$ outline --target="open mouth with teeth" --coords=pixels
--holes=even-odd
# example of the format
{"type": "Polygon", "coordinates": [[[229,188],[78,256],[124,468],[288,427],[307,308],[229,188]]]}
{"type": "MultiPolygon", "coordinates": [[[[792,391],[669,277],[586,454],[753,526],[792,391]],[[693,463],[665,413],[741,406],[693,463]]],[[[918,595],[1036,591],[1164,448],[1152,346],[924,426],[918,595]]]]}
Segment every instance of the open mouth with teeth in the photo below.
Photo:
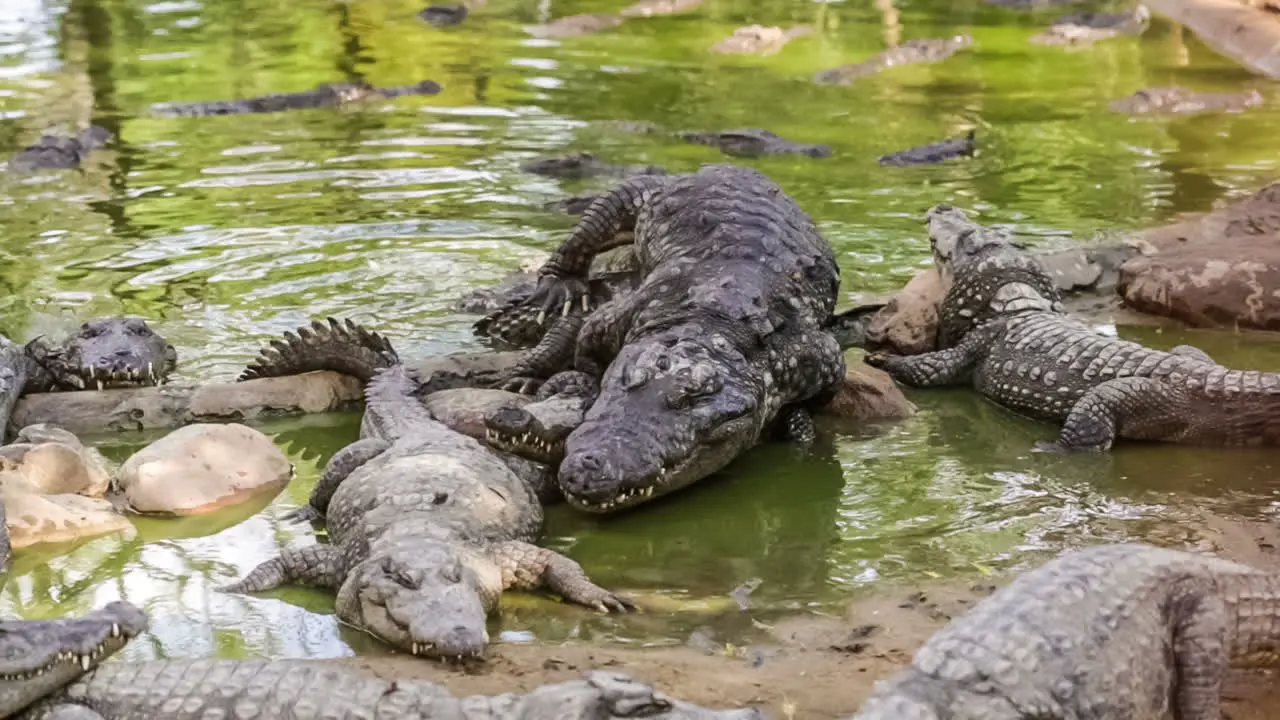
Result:
{"type": "Polygon", "coordinates": [[[157,368],[154,363],[148,363],[145,367],[118,369],[113,370],[90,366],[83,366],[63,369],[63,382],[76,389],[85,390],[94,390],[156,386],[166,383],[167,368],[157,368]]]}
{"type": "Polygon", "coordinates": [[[533,461],[548,464],[556,464],[563,459],[565,452],[565,439],[547,440],[532,431],[518,433],[487,427],[485,437],[488,445],[497,450],[517,455],[533,461]]]}
{"type": "Polygon", "coordinates": [[[687,458],[670,466],[665,466],[657,472],[631,486],[624,488],[608,499],[602,500],[583,496],[564,491],[565,498],[570,506],[583,511],[595,513],[611,513],[639,505],[679,489],[691,483],[678,481],[683,471],[692,465],[694,458],[687,458]]]}

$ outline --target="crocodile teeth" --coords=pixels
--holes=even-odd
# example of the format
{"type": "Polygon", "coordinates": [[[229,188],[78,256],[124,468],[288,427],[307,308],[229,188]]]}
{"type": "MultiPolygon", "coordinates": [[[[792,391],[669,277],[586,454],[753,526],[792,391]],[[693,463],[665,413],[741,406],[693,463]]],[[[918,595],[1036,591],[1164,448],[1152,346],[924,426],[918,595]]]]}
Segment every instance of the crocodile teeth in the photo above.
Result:
{"type": "Polygon", "coordinates": [[[83,670],[88,671],[91,666],[91,657],[87,655],[83,655],[79,657],[80,663],[83,670]]]}
{"type": "Polygon", "coordinates": [[[100,391],[104,389],[104,384],[103,380],[99,379],[96,382],[97,389],[100,391]]]}
{"type": "Polygon", "coordinates": [[[113,623],[111,627],[110,632],[111,637],[119,637],[121,633],[120,625],[113,623]]]}
{"type": "Polygon", "coordinates": [[[96,368],[92,366],[90,366],[88,370],[89,370],[89,375],[90,379],[94,379],[96,376],[96,368]]]}
{"type": "Polygon", "coordinates": [[[415,655],[419,654],[420,645],[416,642],[412,644],[411,653],[415,655]]]}

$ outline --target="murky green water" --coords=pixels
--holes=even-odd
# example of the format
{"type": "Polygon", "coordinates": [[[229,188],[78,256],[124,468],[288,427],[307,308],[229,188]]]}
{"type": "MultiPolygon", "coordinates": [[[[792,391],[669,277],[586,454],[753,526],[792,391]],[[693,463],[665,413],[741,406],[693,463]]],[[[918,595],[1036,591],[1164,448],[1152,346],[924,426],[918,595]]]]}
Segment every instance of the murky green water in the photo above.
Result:
{"type": "MultiPolygon", "coordinates": [[[[1154,121],[1111,115],[1105,104],[1142,86],[1176,83],[1207,90],[1240,90],[1255,81],[1159,21],[1142,39],[1119,39],[1076,53],[1026,43],[1046,20],[972,2],[898,2],[890,22],[887,3],[708,2],[689,16],[634,20],[594,37],[538,40],[521,26],[577,12],[616,11],[624,0],[578,0],[563,3],[493,0],[459,27],[439,30],[416,20],[417,0],[182,0],[174,2],[5,0],[0,6],[0,152],[16,151],[49,125],[93,121],[118,133],[122,143],[80,173],[56,173],[0,184],[0,330],[19,338],[64,329],[89,316],[125,312],[148,317],[180,347],[182,381],[232,377],[266,339],[323,314],[356,318],[388,333],[406,356],[476,348],[469,319],[450,310],[460,292],[493,281],[555,243],[573,219],[541,211],[541,203],[593,186],[523,174],[518,164],[536,156],[583,148],[618,163],[657,163],[679,171],[724,158],[712,149],[612,130],[593,121],[644,119],[669,130],[761,126],[798,141],[830,143],[833,159],[777,158],[749,161],[775,178],[813,214],[841,256],[847,300],[896,287],[928,260],[921,214],[942,200],[981,212],[982,221],[1010,223],[1030,238],[1078,239],[1158,222],[1253,190],[1277,172],[1276,110],[1154,121]],[[438,79],[443,93],[352,110],[179,120],[145,118],[149,103],[242,97],[361,77],[383,86],[438,79]],[[973,33],[978,48],[939,65],[901,68],[846,88],[813,86],[812,72],[878,53],[888,38],[936,36],[973,33]],[[706,49],[741,24],[813,24],[819,31],[767,59],[712,55],[706,49]],[[982,152],[973,161],[915,169],[880,169],[878,155],[959,132],[976,125],[982,152]]],[[[1104,458],[1042,458],[1028,448],[1052,430],[1010,417],[961,390],[916,394],[920,415],[900,424],[844,432],[801,463],[784,447],[765,447],[741,459],[725,477],[628,516],[596,521],[557,507],[549,512],[546,542],[578,559],[603,585],[678,600],[681,611],[618,620],[515,595],[493,629],[647,642],[673,641],[726,606],[725,593],[753,577],[763,580],[752,601],[770,612],[833,603],[883,582],[1004,567],[1045,551],[1098,538],[1178,536],[1195,507],[1259,516],[1274,512],[1277,455],[1129,445],[1104,458]]],[[[270,504],[184,521],[138,520],[136,536],[99,538],[75,548],[22,551],[0,595],[0,612],[38,617],[77,613],[122,596],[152,611],[155,629],[127,652],[134,657],[256,654],[325,657],[378,649],[369,638],[337,626],[328,594],[292,591],[257,599],[218,595],[211,588],[244,573],[282,547],[309,542],[309,530],[282,526],[276,518],[305,499],[325,458],[357,435],[356,415],[312,417],[265,426],[299,464],[299,478],[270,504]]],[[[1210,333],[1190,337],[1220,359],[1243,366],[1280,370],[1280,349],[1258,340],[1210,333]]],[[[1121,328],[1121,332],[1165,347],[1188,338],[1121,328]]],[[[141,438],[107,439],[122,458],[141,438]]],[[[717,622],[741,628],[736,610],[717,622]]]]}

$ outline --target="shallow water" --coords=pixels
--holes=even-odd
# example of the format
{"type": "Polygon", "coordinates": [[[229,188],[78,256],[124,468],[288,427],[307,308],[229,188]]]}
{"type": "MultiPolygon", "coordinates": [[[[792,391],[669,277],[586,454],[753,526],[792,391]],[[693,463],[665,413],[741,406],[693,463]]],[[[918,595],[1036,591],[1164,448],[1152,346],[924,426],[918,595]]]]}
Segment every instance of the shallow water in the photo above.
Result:
{"type": "MultiPolygon", "coordinates": [[[[123,312],[145,316],[180,348],[180,382],[232,377],[267,339],[319,316],[353,317],[386,332],[408,356],[481,347],[451,304],[465,290],[490,283],[556,243],[573,219],[543,211],[541,203],[599,185],[524,175],[517,166],[534,157],[581,148],[622,164],[655,163],[678,171],[725,158],[713,149],[611,129],[597,120],[650,121],[667,130],[761,126],[797,141],[830,143],[835,157],[742,160],[770,174],[814,216],[842,260],[844,304],[897,286],[928,261],[921,215],[934,202],[951,202],[1025,234],[1029,242],[1074,241],[1160,222],[1251,191],[1276,175],[1279,113],[1266,107],[1235,115],[1136,120],[1106,112],[1107,102],[1150,84],[1237,91],[1260,83],[1158,20],[1142,39],[1122,38],[1074,53],[1027,43],[1053,16],[1001,10],[977,2],[821,3],[798,0],[746,4],[710,0],[688,16],[633,20],[596,36],[534,40],[522,26],[574,13],[617,11],[623,0],[540,3],[493,0],[457,27],[437,30],[416,19],[417,0],[185,0],[173,2],[7,0],[0,4],[0,152],[16,151],[49,126],[94,121],[121,136],[116,150],[95,156],[85,171],[0,179],[0,331],[17,338],[62,331],[91,316],[123,312]],[[444,92],[356,109],[172,120],[144,116],[152,102],[224,99],[297,90],[358,77],[386,86],[436,79],[444,92]],[[974,34],[978,47],[938,65],[897,68],[849,87],[815,87],[813,72],[878,53],[888,38],[935,37],[974,34]],[[819,31],[766,58],[712,55],[706,50],[738,25],[812,23],[819,31]],[[878,155],[961,132],[977,126],[981,153],[971,161],[914,169],[880,169],[878,155]]],[[[959,390],[912,394],[922,412],[904,423],[842,431],[803,461],[785,447],[764,447],[739,460],[723,477],[626,516],[597,520],[553,507],[544,541],[580,561],[600,584],[645,596],[669,611],[618,620],[513,594],[491,631],[532,631],[538,638],[595,637],[634,643],[683,641],[690,629],[709,622],[728,639],[751,631],[728,592],[753,578],[763,581],[750,597],[763,616],[804,607],[831,613],[852,593],[936,575],[977,575],[1095,539],[1190,537],[1189,513],[1205,508],[1257,517],[1275,513],[1275,454],[1127,445],[1105,458],[1049,458],[1028,452],[1051,428],[1016,419],[959,390]]],[[[263,426],[299,464],[299,478],[273,500],[190,521],[138,520],[135,538],[107,537],[69,548],[21,551],[0,595],[0,612],[35,618],[77,613],[122,596],[153,612],[153,631],[126,651],[129,657],[239,655],[326,657],[381,650],[369,637],[336,625],[328,593],[289,590],[254,599],[211,591],[286,547],[311,542],[309,530],[280,524],[279,515],[304,502],[325,458],[357,435],[357,414],[286,420],[263,426]]],[[[1231,365],[1280,370],[1280,348],[1258,338],[1120,328],[1122,334],[1166,347],[1189,340],[1231,365]]],[[[107,437],[110,453],[123,458],[145,438],[107,437]]]]}

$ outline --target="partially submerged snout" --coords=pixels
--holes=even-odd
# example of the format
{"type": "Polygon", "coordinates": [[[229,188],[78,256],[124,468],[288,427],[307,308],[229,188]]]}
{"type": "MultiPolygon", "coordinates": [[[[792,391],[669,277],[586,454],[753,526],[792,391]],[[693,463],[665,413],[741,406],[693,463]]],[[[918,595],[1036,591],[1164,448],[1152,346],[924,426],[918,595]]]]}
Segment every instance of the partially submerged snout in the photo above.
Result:
{"type": "Polygon", "coordinates": [[[141,318],[103,318],[86,323],[65,342],[62,351],[49,359],[50,367],[65,385],[80,389],[98,389],[160,385],[176,367],[176,350],[141,318]]]}
{"type": "Polygon", "coordinates": [[[455,551],[443,545],[429,544],[418,552],[405,551],[368,560],[349,576],[338,595],[337,610],[340,617],[362,628],[396,648],[414,655],[444,659],[459,659],[483,656],[489,641],[486,625],[487,609],[481,593],[480,580],[455,551]]]}
{"type": "Polygon", "coordinates": [[[35,621],[11,620],[0,622],[0,717],[9,717],[36,701],[71,683],[79,676],[91,670],[148,628],[148,619],[140,609],[126,602],[113,602],[80,618],[35,621]]]}
{"type": "Polygon", "coordinates": [[[588,402],[588,398],[569,395],[559,395],[522,406],[505,406],[491,412],[485,417],[486,441],[494,449],[514,454],[532,461],[552,465],[559,464],[565,455],[566,441],[571,432],[581,424],[588,402]]]}

